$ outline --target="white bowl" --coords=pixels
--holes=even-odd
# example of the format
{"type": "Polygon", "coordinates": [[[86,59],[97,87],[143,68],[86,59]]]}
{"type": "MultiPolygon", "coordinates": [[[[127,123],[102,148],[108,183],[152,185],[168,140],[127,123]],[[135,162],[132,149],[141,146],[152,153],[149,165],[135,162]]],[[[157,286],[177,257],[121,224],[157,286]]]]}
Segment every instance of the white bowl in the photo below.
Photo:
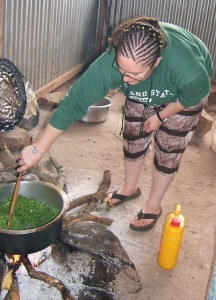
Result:
{"type": "Polygon", "coordinates": [[[111,104],[111,100],[109,97],[105,97],[88,108],[88,110],[86,116],[85,116],[79,121],[86,122],[101,122],[105,121],[108,115],[109,108],[111,104]]]}

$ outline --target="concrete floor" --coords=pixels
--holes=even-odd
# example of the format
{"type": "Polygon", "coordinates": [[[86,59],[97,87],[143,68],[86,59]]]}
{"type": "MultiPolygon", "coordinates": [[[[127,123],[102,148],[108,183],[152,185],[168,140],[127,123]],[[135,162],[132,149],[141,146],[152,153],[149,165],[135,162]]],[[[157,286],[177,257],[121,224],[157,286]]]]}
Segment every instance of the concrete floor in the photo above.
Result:
{"type": "MultiPolygon", "coordinates": [[[[136,199],[101,214],[115,220],[109,228],[119,239],[135,266],[142,282],[142,291],[138,294],[124,296],[124,300],[205,300],[212,271],[215,242],[215,219],[216,211],[215,196],[216,154],[210,150],[210,132],[198,143],[191,144],[185,153],[180,170],[163,200],[163,213],[155,228],[147,232],[135,232],[129,229],[129,223],[133,217],[143,207],[148,195],[151,186],[152,166],[153,153],[149,153],[139,181],[139,185],[142,191],[142,195],[136,199]],[[176,202],[182,204],[182,212],[186,219],[186,227],[176,269],[169,271],[161,269],[157,262],[157,258],[163,226],[167,213],[171,211],[176,202]]],[[[96,191],[101,180],[104,170],[109,169],[112,175],[111,190],[118,188],[123,181],[122,137],[118,135],[121,127],[121,110],[125,98],[118,92],[113,97],[107,120],[102,123],[93,124],[77,122],[61,135],[49,151],[64,167],[68,188],[68,194],[70,199],[96,191]]],[[[51,112],[42,110],[40,124],[32,131],[35,136],[40,134],[51,112]]]]}

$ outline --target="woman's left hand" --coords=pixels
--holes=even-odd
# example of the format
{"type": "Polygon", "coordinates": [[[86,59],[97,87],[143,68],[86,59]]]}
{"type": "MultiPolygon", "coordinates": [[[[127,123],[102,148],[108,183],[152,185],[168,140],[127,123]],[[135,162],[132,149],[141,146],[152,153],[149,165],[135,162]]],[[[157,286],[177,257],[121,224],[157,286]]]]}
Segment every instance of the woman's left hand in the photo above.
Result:
{"type": "Polygon", "coordinates": [[[145,121],[144,126],[144,128],[147,133],[149,133],[156,130],[160,127],[162,123],[158,118],[156,114],[155,114],[151,116],[145,121]]]}

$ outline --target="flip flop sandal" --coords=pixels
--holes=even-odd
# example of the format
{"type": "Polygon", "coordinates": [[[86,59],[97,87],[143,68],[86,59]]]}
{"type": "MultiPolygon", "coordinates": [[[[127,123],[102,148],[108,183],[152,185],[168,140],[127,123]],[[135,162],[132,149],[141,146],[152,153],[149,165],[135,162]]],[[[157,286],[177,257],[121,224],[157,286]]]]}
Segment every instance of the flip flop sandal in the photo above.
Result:
{"type": "Polygon", "coordinates": [[[0,58],[0,131],[4,132],[5,131],[10,131],[14,129],[21,121],[25,113],[26,108],[27,104],[27,99],[25,90],[25,86],[23,81],[23,77],[21,73],[15,65],[9,60],[4,58],[0,58]]]}
{"type": "Polygon", "coordinates": [[[138,220],[145,219],[153,219],[152,223],[151,223],[147,225],[141,226],[137,226],[130,224],[130,228],[133,230],[138,231],[147,231],[154,227],[162,213],[162,207],[161,210],[159,213],[160,214],[144,213],[143,214],[142,210],[137,214],[138,220]]]}
{"type": "Polygon", "coordinates": [[[141,191],[140,188],[137,188],[137,191],[133,194],[128,196],[120,194],[117,193],[117,190],[113,191],[112,194],[112,198],[111,196],[110,200],[115,198],[116,199],[121,200],[116,203],[110,204],[113,206],[117,206],[129,200],[131,200],[141,195],[141,191]]]}

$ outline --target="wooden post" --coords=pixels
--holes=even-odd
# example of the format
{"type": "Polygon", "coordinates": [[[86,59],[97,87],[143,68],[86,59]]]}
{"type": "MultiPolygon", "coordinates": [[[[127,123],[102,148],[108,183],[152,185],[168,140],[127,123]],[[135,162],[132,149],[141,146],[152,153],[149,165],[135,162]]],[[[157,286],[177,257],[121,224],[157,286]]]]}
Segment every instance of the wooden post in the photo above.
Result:
{"type": "Polygon", "coordinates": [[[2,57],[2,16],[3,4],[3,0],[0,0],[0,57],[2,57]]]}
{"type": "Polygon", "coordinates": [[[100,52],[102,49],[102,45],[103,33],[105,17],[105,5],[104,0],[100,0],[99,9],[99,14],[97,28],[96,44],[96,48],[95,49],[96,53],[100,53],[100,52]]]}
{"type": "Polygon", "coordinates": [[[43,96],[43,95],[52,91],[64,83],[78,74],[84,70],[86,65],[87,65],[87,62],[84,62],[71,69],[45,85],[41,87],[37,90],[35,92],[36,98],[38,99],[43,96]]]}

